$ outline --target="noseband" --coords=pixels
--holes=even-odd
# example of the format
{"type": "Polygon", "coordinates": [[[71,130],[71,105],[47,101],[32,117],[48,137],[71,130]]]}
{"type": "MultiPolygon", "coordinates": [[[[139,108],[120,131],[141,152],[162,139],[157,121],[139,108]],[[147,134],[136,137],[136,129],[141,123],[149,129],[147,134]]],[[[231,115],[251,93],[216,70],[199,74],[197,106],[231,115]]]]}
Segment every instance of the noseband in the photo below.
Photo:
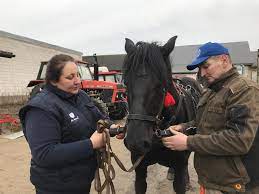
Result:
{"type": "Polygon", "coordinates": [[[158,125],[160,121],[160,117],[163,109],[166,92],[166,90],[167,89],[163,88],[163,95],[162,102],[160,106],[158,114],[155,116],[140,114],[128,114],[127,120],[138,120],[145,121],[154,122],[156,127],[157,125],[158,127],[158,125]]]}

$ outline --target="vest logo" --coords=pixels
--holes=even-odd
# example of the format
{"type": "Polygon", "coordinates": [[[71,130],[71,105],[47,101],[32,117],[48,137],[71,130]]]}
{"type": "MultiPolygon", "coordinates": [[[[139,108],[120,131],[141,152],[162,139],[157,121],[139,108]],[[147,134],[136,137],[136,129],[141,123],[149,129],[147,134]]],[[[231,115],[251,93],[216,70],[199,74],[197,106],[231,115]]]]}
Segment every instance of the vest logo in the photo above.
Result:
{"type": "Polygon", "coordinates": [[[72,112],[68,115],[72,118],[75,118],[74,112],[73,114],[72,112]]]}
{"type": "Polygon", "coordinates": [[[72,112],[70,113],[69,114],[69,115],[71,119],[71,123],[79,119],[79,117],[78,116],[74,116],[76,115],[72,112]]]}

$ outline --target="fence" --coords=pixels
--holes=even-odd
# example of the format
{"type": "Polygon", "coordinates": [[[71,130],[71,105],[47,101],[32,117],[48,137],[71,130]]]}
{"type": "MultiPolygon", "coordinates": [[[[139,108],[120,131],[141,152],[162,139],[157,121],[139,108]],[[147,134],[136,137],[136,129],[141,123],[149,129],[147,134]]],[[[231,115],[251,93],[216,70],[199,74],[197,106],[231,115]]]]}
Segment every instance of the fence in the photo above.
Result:
{"type": "Polygon", "coordinates": [[[14,88],[16,89],[10,92],[6,91],[1,91],[0,89],[0,105],[8,105],[23,104],[27,101],[30,93],[30,90],[26,90],[19,88],[14,88]]]}

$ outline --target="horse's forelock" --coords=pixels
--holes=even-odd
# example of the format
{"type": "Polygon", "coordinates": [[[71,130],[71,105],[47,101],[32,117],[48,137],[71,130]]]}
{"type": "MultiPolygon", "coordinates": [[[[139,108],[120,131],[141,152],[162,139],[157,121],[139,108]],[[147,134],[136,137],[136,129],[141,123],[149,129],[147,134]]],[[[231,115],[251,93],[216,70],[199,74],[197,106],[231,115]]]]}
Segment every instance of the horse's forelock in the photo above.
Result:
{"type": "Polygon", "coordinates": [[[131,53],[126,55],[124,62],[123,69],[124,78],[125,82],[128,82],[128,80],[132,80],[134,79],[130,79],[134,74],[135,70],[141,65],[148,65],[148,68],[152,69],[150,72],[155,74],[158,79],[161,80],[164,87],[168,87],[168,78],[171,74],[171,68],[168,68],[168,65],[164,59],[159,46],[156,42],[151,43],[141,42],[137,42],[136,45],[136,49],[135,51],[131,53]]]}

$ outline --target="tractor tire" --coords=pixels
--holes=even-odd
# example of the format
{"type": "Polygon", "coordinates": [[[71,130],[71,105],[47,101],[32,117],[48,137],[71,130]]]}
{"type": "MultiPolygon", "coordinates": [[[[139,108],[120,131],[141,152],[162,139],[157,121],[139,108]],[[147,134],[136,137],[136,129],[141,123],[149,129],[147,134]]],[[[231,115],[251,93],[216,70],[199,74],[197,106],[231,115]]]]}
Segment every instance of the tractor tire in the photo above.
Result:
{"type": "Polygon", "coordinates": [[[29,98],[29,100],[36,96],[40,91],[41,93],[41,90],[45,87],[45,83],[41,83],[35,86],[34,87],[30,93],[29,98]]]}
{"type": "Polygon", "coordinates": [[[97,98],[96,98],[91,97],[91,99],[96,107],[98,108],[101,113],[107,116],[109,115],[108,110],[106,103],[104,103],[101,99],[97,98]]]}
{"type": "Polygon", "coordinates": [[[126,102],[120,102],[122,103],[117,103],[116,105],[116,109],[109,113],[109,117],[113,120],[119,120],[124,118],[128,113],[128,106],[126,102]]]}

